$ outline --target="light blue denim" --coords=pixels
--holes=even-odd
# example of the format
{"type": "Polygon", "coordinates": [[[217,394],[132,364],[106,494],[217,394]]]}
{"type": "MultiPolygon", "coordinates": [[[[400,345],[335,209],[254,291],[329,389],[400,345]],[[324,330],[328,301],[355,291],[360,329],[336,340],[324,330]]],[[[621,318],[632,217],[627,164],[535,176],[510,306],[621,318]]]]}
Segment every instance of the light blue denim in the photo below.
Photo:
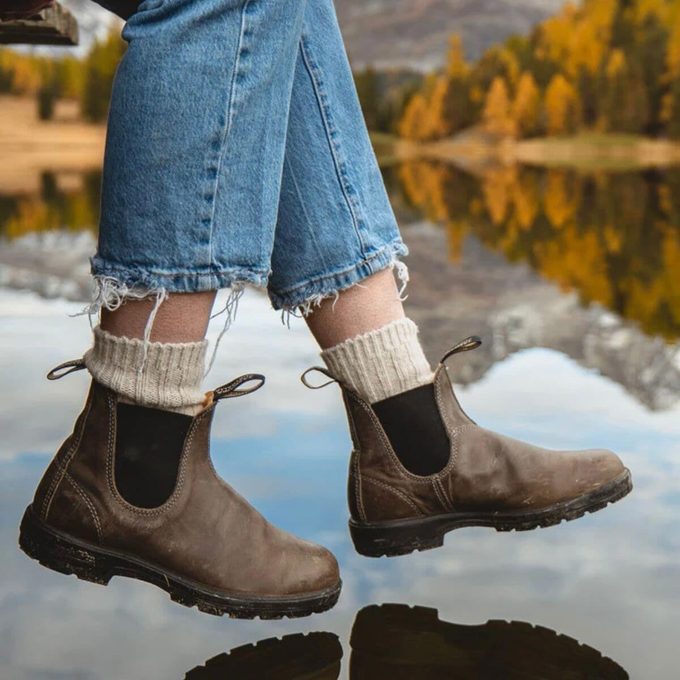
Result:
{"type": "MultiPolygon", "coordinates": [[[[111,104],[105,157],[99,244],[91,265],[106,306],[114,295],[200,291],[251,284],[267,288],[274,308],[288,310],[303,309],[394,263],[406,253],[366,129],[332,0],[145,0],[129,18],[122,33],[129,46],[116,74],[111,104]]],[[[115,0],[100,3],[115,8],[115,0]]]]}

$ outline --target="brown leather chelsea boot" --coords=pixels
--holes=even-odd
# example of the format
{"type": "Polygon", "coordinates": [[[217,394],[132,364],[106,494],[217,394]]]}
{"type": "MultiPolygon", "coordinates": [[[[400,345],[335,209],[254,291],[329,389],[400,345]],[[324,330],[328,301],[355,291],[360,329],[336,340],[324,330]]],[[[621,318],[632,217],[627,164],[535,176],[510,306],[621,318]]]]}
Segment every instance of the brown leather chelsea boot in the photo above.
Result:
{"type": "Polygon", "coordinates": [[[461,408],[454,394],[445,363],[451,355],[478,347],[482,341],[472,336],[456,345],[441,360],[431,383],[373,404],[368,403],[324,368],[314,368],[341,385],[354,447],[351,459],[348,490],[350,513],[350,532],[357,551],[366,556],[393,556],[442,546],[446,532],[466,526],[488,526],[500,531],[526,530],[553,525],[601,509],[629,493],[632,488],[631,475],[616,455],[606,450],[550,451],[497,434],[479,427],[461,408]]]}
{"type": "MultiPolygon", "coordinates": [[[[50,464],[21,523],[19,544],[25,553],[51,569],[104,585],[116,574],[150,582],[168,592],[174,601],[212,614],[243,618],[274,618],[303,616],[329,609],[337,602],[341,586],[337,561],[325,548],[299,539],[269,524],[254,508],[215,473],[209,454],[210,429],[216,402],[254,392],[264,383],[264,376],[249,374],[206,394],[206,406],[196,417],[121,403],[115,393],[93,380],[87,401],[73,431],[50,464]]],[[[48,377],[53,379],[84,366],[78,360],[56,368],[48,377]]]]}

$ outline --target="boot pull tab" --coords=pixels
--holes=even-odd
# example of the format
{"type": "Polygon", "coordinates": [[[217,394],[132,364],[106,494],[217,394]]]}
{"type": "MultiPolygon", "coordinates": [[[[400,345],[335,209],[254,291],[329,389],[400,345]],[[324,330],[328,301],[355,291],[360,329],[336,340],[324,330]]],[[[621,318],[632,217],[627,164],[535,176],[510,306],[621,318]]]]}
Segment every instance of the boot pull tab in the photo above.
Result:
{"type": "Polygon", "coordinates": [[[466,338],[458,343],[453,347],[441,358],[440,363],[444,364],[448,358],[457,353],[473,350],[477,348],[482,344],[482,340],[477,336],[471,336],[466,338]]]}
{"type": "Polygon", "coordinates": [[[81,359],[75,359],[63,363],[55,367],[48,372],[46,376],[48,380],[58,380],[73,372],[82,370],[86,368],[84,361],[81,359]]]}
{"type": "Polygon", "coordinates": [[[265,376],[258,374],[245,374],[218,388],[207,394],[212,394],[212,401],[218,401],[225,398],[232,398],[246,395],[256,391],[262,387],[265,383],[265,376]],[[254,386],[243,389],[237,389],[241,386],[250,382],[256,382],[254,386]]]}
{"type": "Polygon", "coordinates": [[[308,369],[301,375],[300,380],[307,388],[316,390],[317,389],[321,389],[334,382],[340,384],[339,380],[329,372],[326,368],[316,366],[308,369]],[[311,372],[317,372],[322,374],[329,378],[329,380],[319,385],[317,385],[310,383],[307,377],[311,372]]]}

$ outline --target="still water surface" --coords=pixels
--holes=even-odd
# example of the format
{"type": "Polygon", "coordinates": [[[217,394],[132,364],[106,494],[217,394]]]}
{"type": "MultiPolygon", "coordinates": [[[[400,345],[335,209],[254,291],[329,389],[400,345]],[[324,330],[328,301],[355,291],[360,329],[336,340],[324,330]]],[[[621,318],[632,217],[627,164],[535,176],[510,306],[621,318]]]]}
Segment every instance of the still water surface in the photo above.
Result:
{"type": "Polygon", "coordinates": [[[90,340],[87,319],[73,317],[87,295],[87,256],[93,248],[99,175],[44,175],[40,193],[0,196],[0,367],[3,383],[0,412],[0,675],[4,678],[127,679],[242,677],[273,678],[634,678],[666,680],[677,676],[676,636],[680,626],[680,528],[680,198],[678,173],[573,174],[565,171],[507,168],[477,175],[441,165],[412,163],[392,169],[386,178],[411,251],[409,313],[420,325],[427,350],[433,362],[460,337],[481,334],[484,346],[451,362],[462,404],[480,424],[539,444],[560,448],[606,446],[617,450],[634,473],[635,493],[608,510],[559,527],[514,535],[469,528],[449,534],[443,549],[392,559],[371,560],[354,554],[346,528],[345,479],[349,445],[339,393],[334,387],[311,393],[298,382],[299,373],[319,359],[301,321],[293,319],[288,330],[259,293],[248,293],[207,382],[210,387],[248,370],[266,373],[269,383],[257,394],[219,407],[212,452],[218,471],[278,525],[332,548],[341,562],[345,589],[335,610],[303,620],[266,622],[220,620],[173,604],[163,593],[138,582],[115,578],[106,589],[47,571],[26,558],[16,547],[17,524],[51,455],[70,427],[85,394],[86,378],[79,374],[48,384],[43,375],[54,364],[80,355],[90,340]]]}

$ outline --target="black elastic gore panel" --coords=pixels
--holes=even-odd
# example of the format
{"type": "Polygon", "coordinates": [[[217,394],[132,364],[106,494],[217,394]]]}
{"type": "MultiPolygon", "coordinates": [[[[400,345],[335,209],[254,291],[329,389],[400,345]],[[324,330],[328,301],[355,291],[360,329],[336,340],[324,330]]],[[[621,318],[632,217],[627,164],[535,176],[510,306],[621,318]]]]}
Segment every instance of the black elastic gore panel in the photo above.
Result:
{"type": "Polygon", "coordinates": [[[132,505],[143,508],[153,508],[162,505],[171,495],[175,487],[183,444],[192,420],[190,416],[156,409],[119,403],[117,407],[117,421],[115,463],[115,484],[122,497],[132,505]]]}
{"type": "Polygon", "coordinates": [[[372,406],[382,425],[397,456],[404,467],[414,474],[425,476],[441,471],[449,461],[450,451],[450,442],[435,399],[434,384],[427,384],[375,403],[372,406]]]}

